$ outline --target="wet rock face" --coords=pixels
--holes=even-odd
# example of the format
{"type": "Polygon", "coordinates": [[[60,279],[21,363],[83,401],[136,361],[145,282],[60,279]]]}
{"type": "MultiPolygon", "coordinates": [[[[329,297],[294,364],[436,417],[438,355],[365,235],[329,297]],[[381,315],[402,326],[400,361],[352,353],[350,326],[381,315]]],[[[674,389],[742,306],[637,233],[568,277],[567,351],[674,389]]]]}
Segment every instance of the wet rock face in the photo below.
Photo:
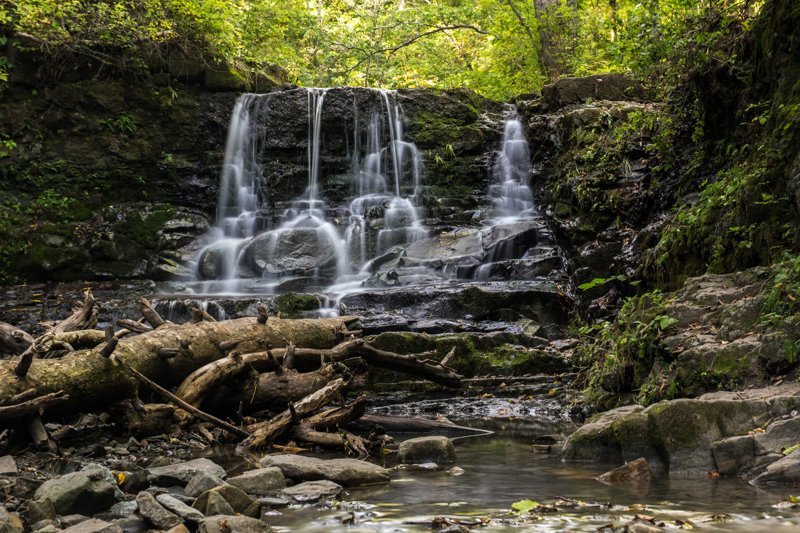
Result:
{"type": "Polygon", "coordinates": [[[317,272],[333,268],[335,272],[336,252],[332,240],[326,235],[315,228],[293,228],[284,230],[275,230],[263,233],[254,238],[244,249],[245,261],[253,272],[263,275],[272,276],[303,275],[309,276],[317,272]]]}
{"type": "Polygon", "coordinates": [[[4,123],[30,125],[14,137],[18,148],[0,163],[0,175],[7,176],[13,171],[14,179],[4,179],[0,189],[4,197],[15,198],[22,210],[31,208],[37,231],[30,230],[31,219],[12,218],[10,232],[6,237],[32,241],[25,250],[11,249],[16,260],[0,265],[0,277],[35,279],[92,279],[112,277],[160,277],[156,257],[168,251],[178,251],[203,231],[196,231],[213,209],[228,120],[236,95],[204,91],[195,86],[161,86],[139,80],[136,84],[110,79],[84,79],[73,83],[63,82],[32,95],[28,88],[13,85],[3,94],[8,104],[0,112],[4,123]],[[145,215],[167,206],[175,216],[173,225],[167,224],[171,217],[145,222],[134,217],[137,212],[145,215]]]}
{"type": "Polygon", "coordinates": [[[660,402],[649,407],[627,406],[603,413],[592,419],[568,438],[562,453],[563,459],[618,463],[643,457],[657,476],[668,472],[670,477],[697,478],[707,476],[709,472],[755,478],[757,483],[792,483],[796,481],[796,459],[790,455],[784,459],[781,451],[796,440],[798,422],[796,410],[800,404],[800,385],[792,384],[733,393],[723,392],[706,394],[697,399],[683,399],[660,402]],[[753,431],[766,426],[762,434],[753,431]]]}

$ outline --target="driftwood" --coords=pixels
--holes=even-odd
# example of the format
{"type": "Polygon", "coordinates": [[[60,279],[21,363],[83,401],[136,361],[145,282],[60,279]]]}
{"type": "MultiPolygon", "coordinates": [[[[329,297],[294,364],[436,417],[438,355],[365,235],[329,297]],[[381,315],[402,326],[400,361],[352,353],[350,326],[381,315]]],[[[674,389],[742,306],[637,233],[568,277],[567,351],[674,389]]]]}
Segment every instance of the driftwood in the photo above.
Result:
{"type": "MultiPolygon", "coordinates": [[[[347,317],[326,319],[271,320],[266,324],[259,324],[255,318],[242,318],[220,322],[176,325],[166,323],[154,331],[120,340],[113,352],[116,357],[165,388],[177,385],[196,369],[225,356],[216,344],[234,339],[238,340],[237,350],[255,352],[275,346],[286,346],[287,342],[320,348],[328,348],[336,344],[346,328],[354,319],[347,317]],[[179,350],[177,356],[168,360],[161,360],[156,354],[163,348],[179,350]]],[[[0,361],[0,398],[10,397],[33,388],[37,397],[62,390],[69,397],[58,406],[60,411],[73,412],[100,407],[132,396],[135,390],[136,381],[131,379],[130,374],[94,349],[74,351],[61,359],[48,360],[32,359],[29,368],[22,377],[14,373],[18,360],[0,361]]]]}
{"type": "Polygon", "coordinates": [[[206,310],[199,306],[194,306],[190,310],[192,316],[191,321],[196,323],[203,321],[216,322],[216,319],[211,316],[206,310]]]}
{"type": "Polygon", "coordinates": [[[153,329],[157,329],[162,326],[166,325],[167,323],[154,309],[146,298],[140,298],[138,302],[140,311],[149,324],[151,325],[153,329]]]}
{"type": "Polygon", "coordinates": [[[359,436],[341,429],[345,425],[363,416],[365,411],[366,397],[362,395],[348,405],[320,412],[303,420],[292,428],[291,435],[294,439],[327,448],[352,451],[361,458],[369,457],[369,448],[373,447],[373,443],[359,436]],[[333,429],[334,431],[324,431],[333,429]]]}
{"type": "Polygon", "coordinates": [[[34,338],[26,332],[16,327],[4,322],[0,322],[0,354],[4,353],[12,355],[17,355],[23,353],[34,342],[34,338]]]}
{"type": "MultiPolygon", "coordinates": [[[[62,391],[57,391],[20,402],[15,404],[0,406],[0,421],[8,420],[27,417],[33,414],[38,416],[46,409],[52,406],[68,401],[69,397],[62,391]]],[[[29,394],[26,390],[26,394],[29,394]]]]}
{"type": "MultiPolygon", "coordinates": [[[[107,407],[117,423],[127,424],[134,434],[170,433],[196,419],[193,426],[200,438],[212,443],[218,438],[208,430],[214,426],[240,440],[244,448],[261,448],[283,437],[317,446],[345,450],[363,457],[392,439],[379,431],[372,431],[366,439],[344,429],[365,415],[366,396],[347,403],[343,394],[363,385],[367,365],[405,373],[451,387],[461,386],[461,376],[448,365],[454,354],[453,350],[440,361],[425,358],[433,354],[403,355],[376,349],[361,339],[361,332],[347,329],[358,320],[352,317],[288,320],[268,316],[265,306],[258,306],[258,317],[216,321],[199,307],[193,308],[190,322],[180,325],[164,320],[145,297],[138,302],[142,320],[117,320],[118,332],[111,326],[96,330],[98,305],[89,290],[68,318],[51,326],[49,332],[38,338],[25,338],[12,327],[0,328],[0,347],[3,331],[22,344],[19,358],[0,362],[0,424],[8,421],[18,427],[26,427],[37,447],[54,451],[57,438],[47,433],[42,418],[107,407]],[[278,414],[244,428],[230,423],[230,419],[252,422],[244,413],[263,413],[267,410],[278,414]],[[162,397],[170,404],[143,404],[139,392],[146,401],[162,397]]],[[[381,424],[366,419],[369,430],[381,424]]],[[[461,428],[450,424],[446,429],[461,428]]]]}
{"type": "Polygon", "coordinates": [[[197,418],[208,422],[236,436],[243,438],[250,437],[249,433],[218,418],[201,411],[165,389],[154,382],[141,373],[126,364],[120,360],[114,359],[114,361],[120,364],[138,380],[151,389],[163,396],[168,400],[197,418]]]}
{"type": "Polygon", "coordinates": [[[309,416],[340,396],[346,385],[344,379],[338,378],[295,404],[290,404],[288,409],[268,421],[258,423],[248,426],[247,430],[253,434],[241,443],[246,448],[258,448],[270,444],[277,438],[290,429],[292,425],[301,419],[309,416]]]}
{"type": "Polygon", "coordinates": [[[116,322],[118,326],[125,329],[135,333],[146,333],[153,330],[152,326],[149,325],[141,321],[136,321],[128,319],[121,319],[116,322]]]}
{"type": "Polygon", "coordinates": [[[98,319],[97,317],[98,313],[95,300],[91,291],[87,289],[85,293],[84,301],[76,307],[72,314],[64,320],[59,322],[50,329],[49,333],[56,335],[61,333],[79,330],[89,330],[94,328],[97,324],[98,319]]]}
{"type": "MultiPolygon", "coordinates": [[[[300,370],[313,370],[321,367],[321,361],[341,361],[355,357],[361,357],[367,364],[386,369],[407,373],[413,376],[420,377],[445,386],[456,388],[460,387],[462,377],[456,371],[437,362],[419,359],[412,355],[406,355],[378,350],[364,343],[363,339],[352,339],[328,349],[302,348],[297,347],[292,350],[293,354],[291,367],[300,370]]],[[[258,372],[275,371],[281,367],[288,348],[274,348],[268,351],[249,353],[244,353],[240,359],[220,360],[213,372],[235,372],[226,368],[230,366],[240,368],[249,367],[258,372]]]]}
{"type": "Polygon", "coordinates": [[[72,331],[55,334],[52,342],[57,343],[67,343],[75,349],[81,349],[92,348],[104,342],[105,338],[104,331],[96,329],[85,330],[81,329],[72,331]]]}

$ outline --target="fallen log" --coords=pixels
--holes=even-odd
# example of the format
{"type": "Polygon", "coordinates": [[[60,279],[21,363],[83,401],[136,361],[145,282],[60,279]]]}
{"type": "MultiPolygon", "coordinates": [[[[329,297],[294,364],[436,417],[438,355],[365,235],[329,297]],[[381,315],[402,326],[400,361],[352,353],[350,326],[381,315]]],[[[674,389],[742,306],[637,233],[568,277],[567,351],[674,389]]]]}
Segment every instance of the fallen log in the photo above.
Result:
{"type": "MultiPolygon", "coordinates": [[[[257,372],[251,367],[246,366],[239,371],[240,376],[227,376],[224,383],[208,381],[203,384],[210,393],[204,394],[205,400],[203,404],[205,408],[213,412],[222,413],[237,410],[247,413],[263,410],[277,412],[285,409],[289,403],[298,401],[312,393],[336,378],[343,377],[350,380],[352,374],[359,374],[367,370],[361,358],[353,358],[326,365],[314,371],[301,373],[294,370],[282,369],[281,373],[273,372],[257,372]]],[[[191,375],[179,388],[176,394],[189,389],[185,386],[191,375]]],[[[196,392],[188,392],[189,398],[196,398],[196,392]]]]}
{"type": "Polygon", "coordinates": [[[347,424],[351,429],[362,430],[370,430],[377,426],[388,432],[403,432],[420,433],[437,432],[483,434],[492,434],[489,430],[458,425],[448,420],[436,420],[419,417],[408,417],[366,414],[347,424]]]}
{"type": "MultiPolygon", "coordinates": [[[[437,362],[420,359],[413,355],[406,355],[378,350],[367,344],[361,339],[351,339],[328,349],[303,348],[297,347],[293,350],[292,367],[306,371],[320,368],[322,361],[336,362],[359,356],[368,364],[378,367],[410,374],[448,387],[460,388],[462,377],[456,371],[437,362]]],[[[228,370],[228,366],[240,368],[249,367],[258,372],[276,371],[281,367],[288,348],[274,348],[267,351],[251,353],[246,353],[242,350],[241,360],[220,360],[216,366],[214,372],[235,374],[234,369],[228,370]]]]}
{"type": "Polygon", "coordinates": [[[18,355],[22,353],[34,342],[34,338],[26,332],[14,326],[0,321],[0,354],[18,355]]]}
{"type": "Polygon", "coordinates": [[[93,329],[88,330],[78,330],[61,333],[54,335],[53,342],[60,342],[67,343],[75,349],[86,349],[95,347],[101,344],[105,341],[105,334],[103,330],[93,329]]]}
{"type": "Polygon", "coordinates": [[[55,392],[32,398],[16,404],[0,406],[0,421],[3,421],[20,418],[27,417],[31,415],[39,415],[46,409],[52,406],[68,401],[69,397],[62,391],[55,392]]]}
{"type": "MultiPolygon", "coordinates": [[[[177,385],[196,369],[227,355],[218,348],[219,344],[235,339],[239,341],[236,349],[245,352],[258,352],[274,346],[286,346],[288,342],[317,349],[332,347],[342,338],[347,324],[355,320],[349,317],[291,320],[272,319],[266,324],[259,324],[255,316],[220,322],[205,322],[179,325],[166,324],[153,331],[120,340],[114,350],[114,355],[128,365],[165,388],[177,385]],[[163,348],[178,350],[177,355],[169,360],[161,360],[156,354],[163,348]]],[[[14,373],[18,360],[0,361],[0,399],[10,397],[33,388],[37,397],[63,390],[68,397],[56,407],[58,412],[71,412],[101,408],[112,402],[132,397],[137,383],[124,368],[113,363],[95,349],[74,351],[61,359],[46,360],[33,359],[23,377],[14,373]]],[[[56,412],[55,407],[47,412],[56,412]]]]}

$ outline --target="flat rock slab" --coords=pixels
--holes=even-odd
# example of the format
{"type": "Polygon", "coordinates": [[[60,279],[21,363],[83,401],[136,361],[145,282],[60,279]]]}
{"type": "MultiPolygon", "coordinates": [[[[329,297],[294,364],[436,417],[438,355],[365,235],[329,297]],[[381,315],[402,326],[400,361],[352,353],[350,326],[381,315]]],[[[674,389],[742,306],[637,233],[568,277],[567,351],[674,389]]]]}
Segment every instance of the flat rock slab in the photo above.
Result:
{"type": "Polygon", "coordinates": [[[766,471],[756,477],[753,481],[754,484],[771,485],[792,485],[797,486],[800,482],[800,451],[796,450],[791,453],[767,466],[766,471]]]}
{"type": "Polygon", "coordinates": [[[409,439],[401,443],[398,450],[398,458],[401,463],[425,463],[429,462],[440,463],[450,463],[455,462],[456,458],[455,448],[452,442],[449,438],[442,436],[428,436],[409,439]]]}
{"type": "Polygon", "coordinates": [[[326,480],[332,481],[346,487],[350,487],[371,484],[385,483],[389,481],[389,474],[388,470],[368,462],[354,459],[341,459],[325,460],[292,454],[267,455],[260,460],[262,465],[276,467],[282,471],[285,477],[295,480],[303,481],[326,480]]]}
{"type": "Polygon", "coordinates": [[[244,516],[220,515],[206,517],[199,525],[198,533],[227,533],[231,532],[240,533],[267,533],[273,530],[267,524],[257,519],[244,516]]]}
{"type": "Polygon", "coordinates": [[[248,471],[238,476],[229,479],[228,483],[236,487],[249,494],[262,495],[270,493],[286,487],[286,481],[282,470],[277,467],[267,467],[248,471]]]}
{"type": "Polygon", "coordinates": [[[226,472],[222,467],[205,458],[200,458],[189,461],[177,463],[148,469],[151,483],[162,486],[169,486],[173,485],[186,486],[193,477],[200,473],[222,479],[226,478],[226,472]]]}
{"type": "Polygon", "coordinates": [[[222,478],[202,472],[199,472],[192,477],[185,488],[184,493],[188,496],[195,498],[201,494],[211,489],[219,486],[225,483],[222,478]]]}
{"type": "Polygon", "coordinates": [[[308,481],[288,488],[281,491],[281,495],[289,498],[299,503],[312,503],[337,497],[344,489],[341,485],[327,480],[321,480],[317,481],[308,481]]]}
{"type": "Polygon", "coordinates": [[[165,508],[178,516],[182,519],[196,522],[201,520],[205,517],[201,512],[176,498],[168,494],[161,494],[156,497],[156,500],[165,508]]]}
{"type": "Polygon", "coordinates": [[[0,475],[15,475],[19,472],[16,464],[12,456],[8,455],[0,457],[0,475]]]}
{"type": "Polygon", "coordinates": [[[123,533],[123,529],[119,525],[98,519],[88,519],[61,531],[63,532],[76,533],[123,533]]]}

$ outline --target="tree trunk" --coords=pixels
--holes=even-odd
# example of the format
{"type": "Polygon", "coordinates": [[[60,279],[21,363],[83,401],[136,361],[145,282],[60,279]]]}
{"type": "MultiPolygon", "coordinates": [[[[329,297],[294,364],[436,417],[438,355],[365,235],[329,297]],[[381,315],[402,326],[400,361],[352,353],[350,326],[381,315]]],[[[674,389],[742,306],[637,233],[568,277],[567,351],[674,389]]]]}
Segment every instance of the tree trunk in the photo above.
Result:
{"type": "MultiPolygon", "coordinates": [[[[198,368],[226,356],[232,341],[238,341],[235,349],[241,353],[254,352],[285,346],[289,341],[298,346],[320,349],[334,346],[345,337],[346,326],[355,320],[349,317],[306,320],[290,320],[272,319],[266,324],[259,324],[256,318],[249,317],[221,322],[203,322],[195,324],[164,324],[154,331],[120,340],[113,354],[126,364],[164,387],[170,387],[179,383],[198,368]],[[176,349],[177,355],[167,361],[158,357],[159,349],[176,349]]],[[[18,360],[0,361],[0,399],[8,398],[33,388],[37,397],[62,391],[69,397],[49,411],[71,412],[106,408],[109,404],[132,396],[137,389],[138,383],[125,368],[105,357],[96,348],[76,351],[58,360],[34,359],[23,378],[14,374],[18,360]]]]}

